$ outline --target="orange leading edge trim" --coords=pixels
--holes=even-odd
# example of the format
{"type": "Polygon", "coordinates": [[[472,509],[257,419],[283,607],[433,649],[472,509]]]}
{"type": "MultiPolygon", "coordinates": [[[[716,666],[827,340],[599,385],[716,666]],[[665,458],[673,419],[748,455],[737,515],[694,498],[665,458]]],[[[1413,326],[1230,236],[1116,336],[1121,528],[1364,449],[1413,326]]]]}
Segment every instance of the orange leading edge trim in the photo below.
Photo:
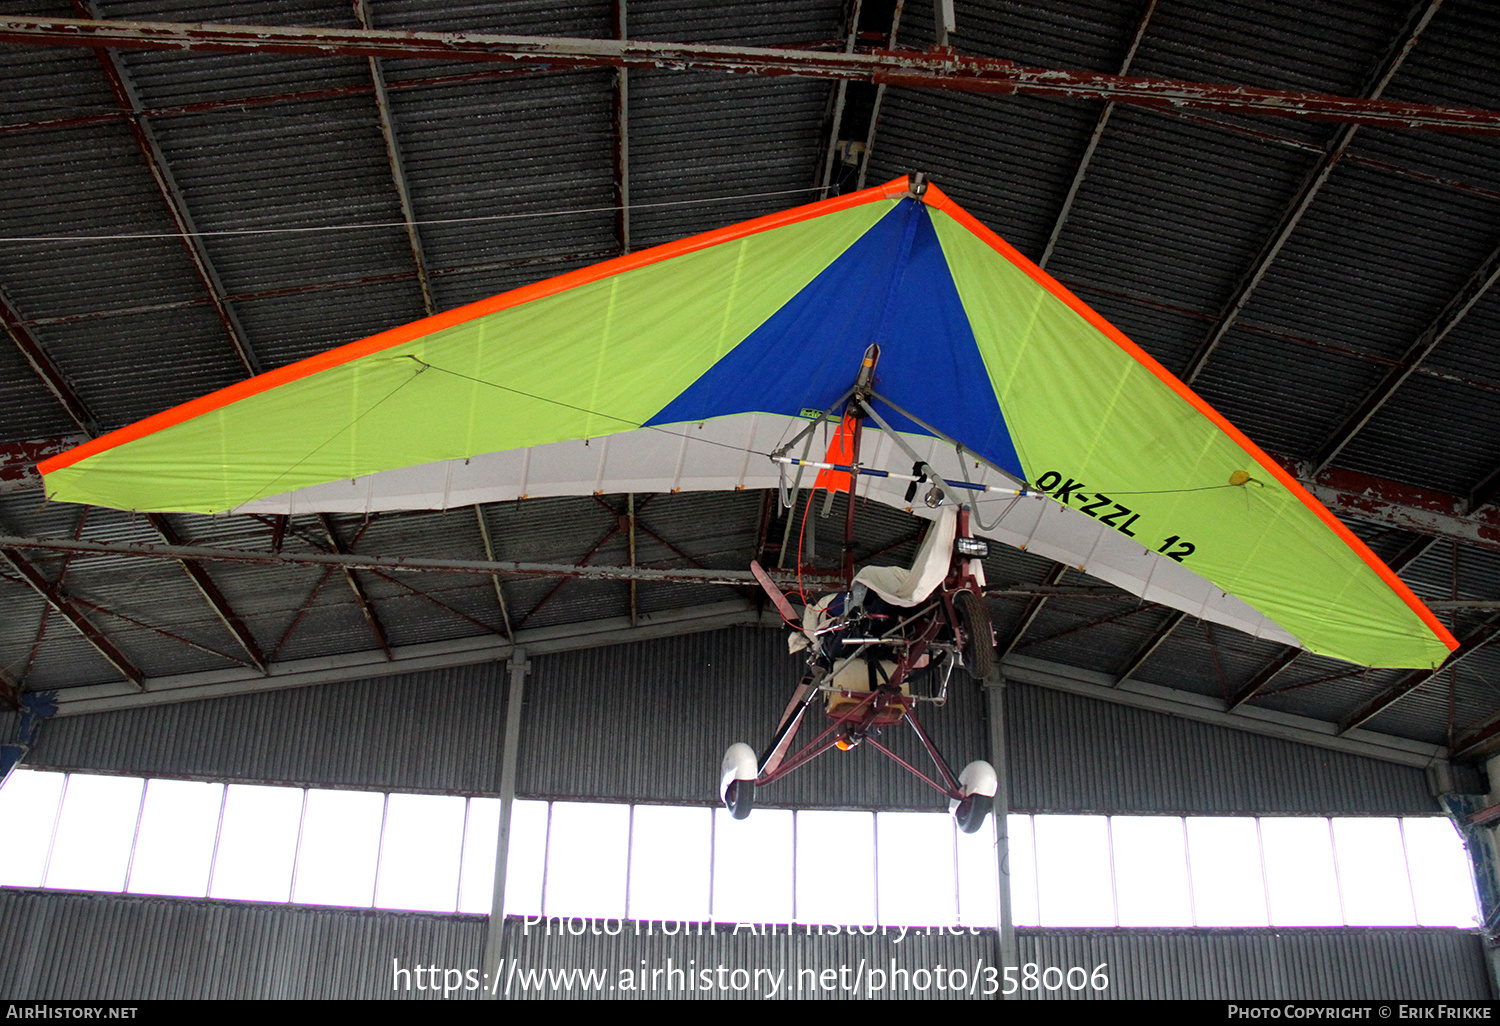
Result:
{"type": "Polygon", "coordinates": [[[320,372],[490,314],[679,256],[828,214],[906,194],[909,178],[902,177],[886,184],[816,202],[630,254],[517,289],[371,336],[246,380],[126,426],[41,462],[36,468],[42,476],[63,469],[95,455],[213,411],[233,403],[320,372]]]}
{"type": "Polygon", "coordinates": [[[1211,406],[1135,343],[1054,279],[960,207],[934,184],[929,184],[923,198],[928,205],[947,214],[987,244],[1122,348],[1228,435],[1338,535],[1418,616],[1451,651],[1459,648],[1459,642],[1396,574],[1282,467],[1211,406]]]}

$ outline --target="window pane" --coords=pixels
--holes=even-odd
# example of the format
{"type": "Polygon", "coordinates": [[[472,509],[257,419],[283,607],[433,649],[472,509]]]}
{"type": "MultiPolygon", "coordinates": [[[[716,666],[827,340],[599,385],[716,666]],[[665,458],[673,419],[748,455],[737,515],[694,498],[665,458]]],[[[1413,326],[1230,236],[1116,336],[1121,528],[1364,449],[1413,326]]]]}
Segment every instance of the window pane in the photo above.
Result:
{"type": "Polygon", "coordinates": [[[398,794],[391,794],[388,799],[380,848],[380,861],[375,903],[377,907],[439,912],[455,912],[464,832],[465,801],[462,797],[398,794]]]}
{"type": "MultiPolygon", "coordinates": [[[[511,813],[504,906],[506,915],[540,915],[542,911],[542,891],[546,867],[548,835],[549,804],[544,801],[514,801],[511,813]]],[[[498,825],[498,809],[495,820],[498,825]]]]}
{"type": "Polygon", "coordinates": [[[1256,821],[1248,817],[1192,817],[1186,823],[1196,926],[1204,927],[1263,927],[1269,926],[1256,821]]]}
{"type": "Polygon", "coordinates": [[[875,899],[873,814],[861,812],[804,812],[796,816],[796,921],[804,923],[835,924],[875,924],[875,899]]]}
{"type": "Polygon", "coordinates": [[[1120,927],[1191,927],[1193,922],[1183,821],[1176,817],[1117,817],[1110,820],[1115,871],[1116,897],[1120,927]]]}
{"type": "Polygon", "coordinates": [[[1393,818],[1341,818],[1331,820],[1346,925],[1354,926],[1417,926],[1399,823],[1393,818]]]}
{"type": "Polygon", "coordinates": [[[464,913],[491,914],[496,850],[501,803],[499,799],[472,798],[467,801],[467,817],[464,836],[460,887],[457,910],[464,913]]]}
{"type": "Polygon", "coordinates": [[[634,810],[632,830],[629,905],[628,915],[633,919],[700,922],[709,919],[712,810],[704,808],[679,808],[655,806],[637,806],[634,810]]]}
{"type": "Polygon", "coordinates": [[[0,822],[5,824],[5,840],[0,845],[0,885],[35,887],[41,886],[48,850],[50,846],[66,774],[16,769],[0,790],[0,822]]]}
{"type": "Polygon", "coordinates": [[[554,802],[552,809],[548,846],[544,912],[549,916],[604,918],[623,918],[625,914],[629,805],[566,802],[554,802]]]}
{"type": "Polygon", "coordinates": [[[1271,922],[1272,926],[1337,926],[1343,923],[1336,878],[1328,820],[1320,818],[1262,818],[1260,822],[1268,888],[1271,922]]]}
{"type": "Polygon", "coordinates": [[[382,793],[309,789],[307,796],[294,880],[292,900],[296,903],[364,907],[372,905],[381,828],[386,796],[382,793]]]}
{"type": "Polygon", "coordinates": [[[211,878],[210,896],[214,898],[282,902],[289,900],[304,793],[302,789],[253,785],[227,785],[218,850],[211,878]]]}
{"type": "Polygon", "coordinates": [[[109,891],[123,891],[145,781],[139,778],[96,776],[75,773],[69,775],[56,837],[45,885],[52,888],[109,891]]]}
{"type": "MultiPolygon", "coordinates": [[[[958,863],[959,913],[961,924],[965,926],[994,928],[997,922],[996,889],[998,882],[992,819],[973,834],[964,834],[955,830],[958,863]]],[[[1027,824],[1026,845],[1030,846],[1029,820],[1027,824]]],[[[1011,822],[1022,817],[1011,816],[1011,822]]]]}
{"type": "Polygon", "coordinates": [[[1418,922],[1423,926],[1449,926],[1471,928],[1476,925],[1478,917],[1473,888],[1470,860],[1458,831],[1447,817],[1414,817],[1401,820],[1418,922]]]}
{"type": "MultiPolygon", "coordinates": [[[[956,829],[952,817],[945,813],[895,813],[877,813],[879,916],[881,924],[929,926],[956,925],[958,920],[955,839],[956,829]]],[[[982,828],[977,837],[992,833],[982,828]]]]}
{"type": "Polygon", "coordinates": [[[1113,926],[1115,919],[1109,860],[1107,822],[1104,816],[1034,816],[1033,820],[1036,839],[1039,921],[1045,927],[1113,926]]]}
{"type": "Polygon", "coordinates": [[[734,821],[723,808],[715,809],[714,881],[713,914],[715,921],[739,923],[788,923],[792,920],[793,886],[792,812],[783,810],[757,810],[745,820],[734,821]]]}
{"type": "Polygon", "coordinates": [[[147,782],[145,798],[128,887],[129,892],[203,898],[207,892],[224,791],[222,784],[151,779],[147,782]]]}

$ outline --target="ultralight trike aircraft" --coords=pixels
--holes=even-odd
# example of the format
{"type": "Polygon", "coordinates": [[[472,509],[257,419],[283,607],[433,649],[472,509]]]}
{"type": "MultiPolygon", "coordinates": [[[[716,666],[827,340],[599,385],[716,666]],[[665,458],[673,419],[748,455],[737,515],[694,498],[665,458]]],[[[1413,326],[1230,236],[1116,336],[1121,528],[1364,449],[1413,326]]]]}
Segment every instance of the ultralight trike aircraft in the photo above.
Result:
{"type": "MultiPolygon", "coordinates": [[[[845,553],[852,553],[854,532],[853,478],[873,472],[859,463],[865,421],[873,419],[913,461],[911,475],[873,471],[885,479],[908,480],[907,502],[925,485],[924,505],[937,511],[910,568],[866,566],[850,576],[848,588],[807,604],[800,616],[757,561],[750,567],[785,621],[794,628],[791,650],[807,652],[807,667],[770,742],[759,756],[743,741],[730,747],[722,763],[721,798],[735,820],[749,816],[756,787],[772,783],[833,748],[844,752],[866,743],[948,797],[958,825],[965,833],[977,832],[991,808],[998,781],[992,765],[974,760],[956,775],[916,717],[920,703],[944,704],[954,667],[962,665],[977,682],[987,678],[994,666],[994,632],[983,595],[986,542],[973,536],[971,498],[991,491],[1024,496],[1025,490],[942,480],[870,406],[880,347],[869,346],[854,385],[840,403],[848,403],[830,455],[848,454],[849,464],[794,459],[785,455],[827,418],[820,417],[771,455],[777,464],[820,468],[820,479],[836,487],[841,479],[851,493],[845,524],[845,553]],[[940,780],[931,778],[879,740],[882,729],[908,723],[930,757],[940,780]],[[820,701],[830,723],[796,752],[791,749],[808,711],[820,701]],[[935,685],[925,695],[912,687],[915,672],[924,668],[935,685]]],[[[795,506],[796,484],[789,499],[781,488],[785,508],[795,506]]],[[[846,556],[845,574],[852,572],[852,557],[846,556]]]]}
{"type": "MultiPolygon", "coordinates": [[[[948,798],[963,830],[979,828],[996,787],[993,768],[976,761],[955,775],[917,722],[916,709],[943,701],[955,667],[982,679],[995,659],[981,562],[987,538],[1076,569],[1146,600],[1276,643],[1367,666],[1433,668],[1458,644],[1404,583],[1284,469],[1140,347],[919,174],[608,260],[383,332],[235,384],[71,449],[39,465],[50,499],[141,511],[285,515],[452,508],[543,496],[788,489],[787,474],[817,467],[822,488],[849,491],[847,538],[852,540],[854,499],[879,501],[933,521],[911,568],[854,567],[847,546],[841,588],[794,611],[775,582],[767,586],[808,666],[765,750],[737,743],[723,760],[719,796],[736,817],[748,813],[756,791],[830,748],[871,747],[895,759],[880,735],[905,721],[930,753],[935,775],[897,759],[948,798]],[[817,705],[829,721],[809,743],[792,751],[800,727],[817,705]],[[815,432],[834,441],[811,462],[815,432]]],[[[744,571],[712,570],[716,583],[753,584],[744,571]]],[[[484,573],[544,573],[489,559],[484,573]]]]}

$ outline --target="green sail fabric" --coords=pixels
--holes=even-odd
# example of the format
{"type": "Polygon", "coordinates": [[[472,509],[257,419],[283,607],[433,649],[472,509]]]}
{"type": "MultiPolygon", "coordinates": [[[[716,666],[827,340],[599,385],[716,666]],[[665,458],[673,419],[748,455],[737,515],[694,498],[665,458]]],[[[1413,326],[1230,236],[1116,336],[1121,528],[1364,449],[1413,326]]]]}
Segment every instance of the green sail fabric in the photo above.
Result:
{"type": "Polygon", "coordinates": [[[1316,513],[1257,462],[1247,450],[1139,360],[984,241],[943,212],[934,212],[934,222],[1029,480],[1079,510],[1105,497],[1139,515],[1130,528],[1145,549],[1183,555],[1183,564],[1296,632],[1308,650],[1333,657],[1383,666],[1439,665],[1450,651],[1396,591],[1316,513]],[[1243,485],[1229,484],[1236,471],[1251,475],[1243,485]],[[1316,625],[1297,632],[1294,624],[1316,625]]]}
{"type": "Polygon", "coordinates": [[[434,461],[628,431],[641,425],[790,299],[891,208],[893,202],[877,201],[714,245],[472,319],[269,389],[99,453],[45,475],[52,499],[135,510],[213,513],[298,487],[434,461]]]}

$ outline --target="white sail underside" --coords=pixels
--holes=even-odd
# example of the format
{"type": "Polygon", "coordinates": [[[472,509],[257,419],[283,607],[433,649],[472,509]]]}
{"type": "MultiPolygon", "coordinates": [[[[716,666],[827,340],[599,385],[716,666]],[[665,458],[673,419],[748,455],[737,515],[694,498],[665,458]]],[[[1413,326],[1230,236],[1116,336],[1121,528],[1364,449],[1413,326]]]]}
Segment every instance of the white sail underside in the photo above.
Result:
{"type": "MultiPolygon", "coordinates": [[[[600,494],[761,489],[778,487],[780,471],[765,455],[808,426],[806,420],[766,414],[743,414],[697,423],[645,428],[583,441],[570,441],[415,466],[307,487],[237,506],[236,513],[290,514],[448,508],[532,497],[600,494]]],[[[1300,642],[1281,626],[1179,563],[1077,510],[1038,495],[1016,499],[990,495],[978,503],[979,535],[1077,568],[1133,594],[1257,637],[1300,647],[1300,642]]],[[[882,431],[865,431],[860,463],[871,468],[909,474],[912,461],[882,431]]],[[[950,480],[962,480],[965,472],[955,448],[928,435],[902,434],[909,447],[950,480]]],[[[859,494],[926,518],[934,513],[924,505],[908,506],[904,497],[908,481],[861,476],[859,494]]],[[[968,478],[978,483],[1013,484],[1009,476],[967,460],[968,478]]],[[[833,429],[825,424],[816,431],[809,459],[822,459],[833,429]]],[[[788,454],[802,456],[801,444],[788,454]]],[[[809,469],[803,485],[814,480],[809,469]]]]}

